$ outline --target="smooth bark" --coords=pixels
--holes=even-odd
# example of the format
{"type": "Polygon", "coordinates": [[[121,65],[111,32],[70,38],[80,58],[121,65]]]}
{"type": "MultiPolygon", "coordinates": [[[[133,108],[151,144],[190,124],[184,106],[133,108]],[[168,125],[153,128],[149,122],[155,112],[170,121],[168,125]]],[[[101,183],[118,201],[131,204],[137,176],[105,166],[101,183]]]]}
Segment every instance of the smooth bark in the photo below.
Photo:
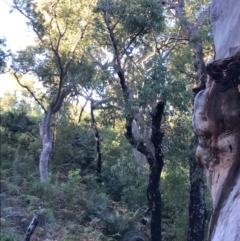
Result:
{"type": "Polygon", "coordinates": [[[212,63],[207,66],[208,77],[205,90],[199,92],[195,99],[193,119],[194,130],[198,137],[199,143],[196,154],[198,162],[203,168],[207,179],[213,202],[213,212],[209,228],[209,241],[223,241],[227,240],[236,241],[240,241],[240,154],[240,120],[240,58],[239,54],[240,38],[240,2],[232,0],[228,1],[218,0],[212,0],[210,11],[214,39],[215,53],[212,63]]]}
{"type": "Polygon", "coordinates": [[[209,240],[213,241],[226,240],[230,240],[235,241],[239,240],[240,230],[240,186],[238,185],[240,176],[239,168],[240,164],[240,150],[239,146],[240,138],[240,95],[238,85],[240,82],[239,80],[240,56],[238,61],[236,57],[228,60],[228,66],[223,67],[219,62],[214,62],[208,69],[208,73],[215,77],[209,77],[207,83],[207,88],[199,93],[195,99],[193,122],[194,130],[198,137],[199,143],[196,154],[197,159],[199,163],[204,169],[208,182],[213,201],[213,207],[214,209],[209,229],[209,240]],[[236,72],[230,67],[236,66],[238,74],[235,79],[231,74],[236,72]],[[235,59],[238,63],[233,63],[235,59]],[[227,71],[228,67],[231,70],[227,71]]]}
{"type": "Polygon", "coordinates": [[[50,111],[45,113],[43,118],[40,124],[39,125],[40,136],[42,141],[42,149],[40,157],[39,166],[40,178],[41,182],[46,182],[48,179],[48,162],[50,155],[52,151],[52,145],[53,145],[52,141],[51,130],[50,131],[52,120],[52,112],[50,111]]]}

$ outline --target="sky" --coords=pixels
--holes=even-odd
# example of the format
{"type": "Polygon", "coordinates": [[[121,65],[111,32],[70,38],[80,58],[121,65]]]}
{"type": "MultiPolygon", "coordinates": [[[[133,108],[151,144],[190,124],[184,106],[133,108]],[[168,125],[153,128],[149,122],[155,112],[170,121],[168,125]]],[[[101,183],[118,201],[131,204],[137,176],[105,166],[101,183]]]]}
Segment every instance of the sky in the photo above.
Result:
{"type": "MultiPolygon", "coordinates": [[[[10,13],[10,6],[6,3],[11,3],[13,0],[0,0],[0,38],[5,37],[7,46],[11,51],[11,52],[15,52],[19,50],[24,49],[25,47],[34,43],[35,36],[33,32],[27,28],[26,19],[23,15],[16,11],[10,13]]],[[[21,90],[21,88],[13,76],[6,74],[0,74],[0,97],[3,97],[5,92],[12,92],[17,90],[21,90]]],[[[85,100],[80,96],[80,103],[85,103],[85,100]]],[[[89,102],[86,107],[87,110],[90,110],[89,102]]]]}
{"type": "MultiPolygon", "coordinates": [[[[13,1],[9,0],[0,0],[0,38],[1,38],[5,37],[7,46],[12,52],[16,52],[18,50],[22,49],[28,45],[34,42],[35,37],[33,33],[27,29],[26,20],[24,16],[19,13],[15,11],[11,13],[10,12],[10,7],[6,2],[10,3],[13,1]]],[[[1,75],[0,76],[0,98],[7,91],[13,91],[18,88],[16,82],[13,77],[9,76],[9,74],[3,74],[1,75]]]]}

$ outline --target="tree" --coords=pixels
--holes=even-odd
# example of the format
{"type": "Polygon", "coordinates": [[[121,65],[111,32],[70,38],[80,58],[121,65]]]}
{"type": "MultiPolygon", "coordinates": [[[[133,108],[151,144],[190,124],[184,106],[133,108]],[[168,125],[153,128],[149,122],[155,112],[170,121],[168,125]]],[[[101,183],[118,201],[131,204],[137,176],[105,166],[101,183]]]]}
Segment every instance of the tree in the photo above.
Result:
{"type": "Polygon", "coordinates": [[[240,2],[234,1],[221,1],[212,0],[211,4],[210,13],[214,42],[215,52],[211,63],[209,63],[206,68],[208,76],[205,89],[199,92],[195,98],[193,118],[193,123],[194,129],[199,141],[196,155],[198,163],[203,167],[208,183],[212,197],[213,203],[213,212],[209,228],[208,239],[211,241],[228,240],[239,241],[240,223],[240,196],[239,147],[240,134],[239,130],[240,104],[239,86],[240,68],[240,59],[239,55],[240,43],[240,38],[239,25],[240,27],[239,14],[240,2]]]}
{"type": "Polygon", "coordinates": [[[7,50],[9,51],[5,50],[6,44],[6,40],[2,38],[1,40],[0,38],[0,74],[4,73],[5,69],[6,69],[6,65],[7,59],[10,55],[9,50],[7,50]]]}
{"type": "MultiPolygon", "coordinates": [[[[129,2],[123,1],[112,1],[104,0],[99,2],[96,10],[97,18],[97,29],[95,39],[97,44],[104,47],[106,52],[110,53],[113,57],[105,67],[109,74],[108,84],[109,82],[108,92],[114,91],[116,97],[111,99],[117,109],[121,110],[126,123],[125,128],[125,136],[130,144],[146,157],[150,170],[148,187],[147,191],[148,207],[145,213],[151,213],[151,239],[154,241],[161,240],[162,236],[161,222],[162,216],[162,210],[161,195],[159,185],[160,178],[163,166],[163,151],[162,147],[163,131],[160,127],[164,111],[165,101],[163,91],[161,87],[165,85],[166,78],[165,73],[165,69],[163,65],[164,59],[157,51],[156,45],[163,40],[159,35],[163,28],[163,18],[161,14],[162,8],[158,1],[138,0],[129,2]]],[[[167,54],[168,50],[161,46],[167,54]]],[[[92,56],[95,63],[97,58],[92,56]]],[[[98,63],[103,70],[103,65],[98,63]]]]}
{"type": "Polygon", "coordinates": [[[14,75],[21,86],[29,91],[32,96],[42,108],[44,114],[41,122],[39,126],[42,143],[42,150],[39,163],[40,177],[42,182],[48,181],[48,162],[50,154],[52,150],[52,143],[51,128],[53,115],[59,111],[66,96],[70,94],[75,95],[77,91],[75,86],[81,72],[75,70],[81,70],[84,63],[83,55],[87,37],[91,21],[91,10],[94,5],[94,1],[87,2],[71,1],[38,1],[22,0],[24,1],[17,0],[12,7],[17,10],[25,16],[37,37],[37,41],[35,46],[29,46],[26,50],[18,52],[14,59],[13,65],[14,75]],[[36,77],[47,89],[46,93],[40,97],[37,97],[33,90],[21,82],[21,77],[27,74],[36,77]]]}
{"type": "MultiPolygon", "coordinates": [[[[179,66],[178,71],[185,74],[193,82],[195,86],[193,90],[196,96],[197,93],[205,88],[206,72],[204,57],[204,48],[207,43],[208,38],[204,36],[204,40],[201,35],[206,32],[204,24],[204,21],[207,15],[209,9],[208,5],[192,0],[190,5],[188,1],[181,0],[175,1],[168,0],[170,1],[164,1],[164,5],[171,10],[170,14],[173,14],[175,20],[177,20],[182,31],[182,39],[185,34],[188,43],[190,47],[189,51],[193,50],[193,55],[189,57],[192,59],[192,63],[188,62],[188,69],[184,68],[182,63],[178,64],[179,66]]],[[[190,172],[190,187],[189,219],[188,240],[191,241],[195,240],[200,241],[204,240],[204,231],[207,214],[205,202],[205,192],[203,172],[199,165],[198,166],[195,159],[192,154],[189,158],[190,172]]],[[[192,139],[191,149],[196,149],[196,138],[192,139]]]]}

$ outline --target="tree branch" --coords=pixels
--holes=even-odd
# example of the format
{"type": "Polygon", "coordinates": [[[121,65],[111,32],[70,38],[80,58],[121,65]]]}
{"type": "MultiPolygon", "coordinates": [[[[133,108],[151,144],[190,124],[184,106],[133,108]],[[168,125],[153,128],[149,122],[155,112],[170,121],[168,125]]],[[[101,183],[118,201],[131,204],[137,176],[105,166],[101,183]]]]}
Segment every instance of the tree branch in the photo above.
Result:
{"type": "Polygon", "coordinates": [[[22,84],[19,79],[15,71],[14,74],[14,75],[19,85],[24,88],[28,90],[28,92],[32,95],[35,100],[41,107],[44,111],[46,113],[47,112],[44,106],[38,99],[35,95],[30,89],[28,86],[22,84]]]}
{"type": "Polygon", "coordinates": [[[201,45],[197,37],[199,30],[200,26],[203,22],[209,9],[209,5],[203,12],[199,14],[199,17],[197,21],[197,24],[192,24],[187,20],[185,15],[184,14],[184,0],[180,0],[176,2],[169,0],[167,0],[163,2],[175,11],[175,15],[183,25],[186,29],[189,35],[190,35],[189,40],[193,47],[195,59],[195,65],[194,63],[195,70],[197,73],[196,85],[201,87],[199,88],[204,88],[205,84],[206,74],[206,70],[204,61],[203,56],[203,50],[201,45]]]}
{"type": "Polygon", "coordinates": [[[81,121],[82,115],[85,108],[87,104],[88,100],[87,99],[81,109],[78,120],[78,123],[82,122],[81,121]]]}
{"type": "Polygon", "coordinates": [[[30,241],[30,239],[36,228],[38,224],[39,220],[39,216],[43,207],[43,203],[40,203],[38,210],[36,211],[32,220],[26,232],[25,239],[25,241],[30,241]]]}
{"type": "Polygon", "coordinates": [[[199,27],[204,21],[207,15],[208,14],[209,14],[210,9],[210,5],[205,9],[207,10],[205,10],[199,14],[198,20],[196,26],[198,29],[199,27]]]}

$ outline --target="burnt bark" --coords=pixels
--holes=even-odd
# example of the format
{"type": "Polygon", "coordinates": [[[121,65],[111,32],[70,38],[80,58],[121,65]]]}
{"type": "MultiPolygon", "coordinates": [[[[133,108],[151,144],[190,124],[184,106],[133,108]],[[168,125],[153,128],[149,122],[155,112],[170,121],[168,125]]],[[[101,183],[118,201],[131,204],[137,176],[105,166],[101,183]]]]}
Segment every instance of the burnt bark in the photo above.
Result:
{"type": "Polygon", "coordinates": [[[143,141],[137,141],[132,132],[132,126],[133,118],[130,116],[126,117],[126,130],[127,130],[125,135],[130,144],[136,148],[139,152],[146,156],[147,161],[149,165],[150,170],[149,177],[149,181],[147,191],[148,208],[145,213],[151,213],[151,220],[150,224],[151,232],[151,241],[162,241],[162,205],[160,188],[159,187],[161,174],[164,163],[164,157],[162,147],[163,132],[162,132],[160,127],[163,114],[164,110],[164,101],[159,101],[157,105],[153,110],[152,117],[152,124],[151,128],[152,132],[151,137],[151,141],[154,147],[154,154],[151,150],[143,141]]]}
{"type": "Polygon", "coordinates": [[[39,222],[39,216],[43,207],[43,203],[42,202],[39,206],[37,211],[36,211],[32,220],[28,227],[28,228],[26,232],[24,241],[30,241],[31,237],[35,230],[39,222]]]}
{"type": "MultiPolygon", "coordinates": [[[[189,158],[190,178],[189,213],[188,236],[188,241],[204,241],[205,220],[206,221],[207,214],[205,202],[205,191],[203,171],[201,167],[197,163],[195,158],[191,157],[189,158]]],[[[206,74],[206,70],[204,60],[203,48],[198,38],[199,29],[206,16],[208,12],[208,8],[202,12],[199,16],[197,23],[193,23],[189,22],[185,15],[184,10],[184,0],[180,0],[176,2],[166,1],[171,8],[175,10],[175,15],[179,20],[184,28],[185,28],[189,36],[189,43],[193,50],[195,60],[193,65],[195,72],[193,80],[195,84],[193,91],[195,95],[202,90],[205,89],[206,74]]],[[[190,148],[196,151],[196,139],[192,142],[195,143],[190,148]]]]}
{"type": "Polygon", "coordinates": [[[100,176],[101,173],[102,167],[102,160],[101,145],[99,132],[95,118],[94,113],[94,108],[92,102],[91,103],[91,112],[92,128],[94,129],[95,135],[96,148],[97,154],[97,172],[100,176]]]}
{"type": "MultiPolygon", "coordinates": [[[[195,157],[191,156],[189,159],[190,173],[189,180],[190,178],[190,191],[189,214],[189,218],[188,237],[188,241],[200,241],[204,240],[204,231],[205,223],[207,216],[206,206],[205,201],[205,191],[204,178],[202,168],[198,164],[195,157]]],[[[196,150],[197,143],[197,139],[195,137],[194,139],[194,144],[192,147],[192,149],[196,150]]]]}
{"type": "MultiPolygon", "coordinates": [[[[131,97],[129,87],[125,75],[125,71],[122,65],[121,60],[119,48],[117,39],[115,38],[114,27],[116,26],[111,26],[109,16],[107,10],[103,9],[103,13],[104,19],[109,35],[113,49],[114,53],[114,58],[117,70],[116,70],[121,88],[125,107],[130,109],[125,113],[126,127],[126,131],[125,136],[129,143],[141,153],[145,156],[149,165],[150,170],[149,177],[149,181],[147,191],[148,209],[145,211],[151,213],[151,220],[150,224],[151,228],[151,241],[161,241],[162,237],[161,226],[162,218],[162,214],[161,195],[159,185],[161,173],[163,166],[163,158],[162,143],[163,133],[160,128],[164,109],[164,101],[158,101],[152,109],[151,118],[152,123],[151,124],[151,142],[153,146],[154,151],[153,152],[144,140],[133,135],[133,129],[134,115],[131,111],[131,97]]],[[[134,41],[141,33],[144,29],[143,27],[130,41],[130,43],[134,41]]],[[[125,48],[123,48],[123,53],[125,53],[125,48]]]]}
{"type": "Polygon", "coordinates": [[[161,232],[162,228],[161,224],[162,218],[162,203],[160,190],[159,188],[160,178],[164,163],[163,157],[164,157],[163,153],[162,146],[163,133],[160,128],[161,121],[164,109],[164,102],[159,102],[152,115],[152,130],[151,141],[154,147],[155,155],[155,159],[152,165],[149,161],[150,169],[149,181],[148,190],[148,199],[149,203],[152,208],[151,229],[152,241],[157,241],[162,239],[162,234],[161,232]]]}

